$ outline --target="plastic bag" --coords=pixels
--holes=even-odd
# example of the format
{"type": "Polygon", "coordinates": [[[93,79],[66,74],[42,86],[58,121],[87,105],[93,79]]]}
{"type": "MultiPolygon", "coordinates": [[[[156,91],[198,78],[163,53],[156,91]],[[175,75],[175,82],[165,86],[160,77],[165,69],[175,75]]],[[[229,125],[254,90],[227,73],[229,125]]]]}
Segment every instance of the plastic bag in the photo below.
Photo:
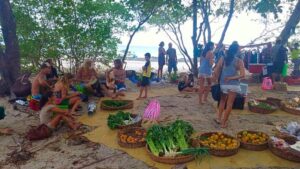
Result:
{"type": "Polygon", "coordinates": [[[149,104],[146,108],[143,115],[143,119],[154,120],[158,120],[158,119],[160,115],[160,104],[158,100],[154,99],[155,100],[151,100],[149,104]]]}
{"type": "Polygon", "coordinates": [[[282,76],[285,77],[287,76],[288,72],[288,64],[284,64],[282,71],[282,76]]]}
{"type": "Polygon", "coordinates": [[[272,90],[273,86],[272,81],[269,77],[265,77],[264,79],[263,77],[263,80],[261,88],[264,90],[272,90]]]}

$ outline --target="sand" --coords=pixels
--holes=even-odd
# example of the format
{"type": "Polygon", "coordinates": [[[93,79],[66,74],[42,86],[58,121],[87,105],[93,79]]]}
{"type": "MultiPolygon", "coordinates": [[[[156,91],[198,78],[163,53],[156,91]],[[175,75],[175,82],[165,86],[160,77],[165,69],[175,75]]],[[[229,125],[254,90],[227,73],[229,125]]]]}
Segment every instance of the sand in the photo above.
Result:
{"type": "MultiPolygon", "coordinates": [[[[67,128],[63,126],[57,131],[54,134],[51,138],[27,144],[28,141],[21,143],[26,132],[32,126],[37,126],[40,120],[35,116],[29,116],[28,114],[13,110],[12,105],[8,103],[8,98],[0,98],[0,105],[6,106],[7,116],[5,119],[0,121],[0,128],[9,127],[14,129],[14,134],[10,136],[0,136],[0,168],[7,169],[21,168],[22,169],[44,168],[63,169],[77,169],[81,168],[102,169],[121,169],[134,168],[141,169],[152,168],[144,163],[135,159],[121,151],[112,149],[102,144],[95,144],[75,136],[70,139],[66,138],[73,133],[67,128]],[[28,161],[17,163],[10,163],[6,155],[19,147],[12,147],[18,145],[14,141],[24,144],[23,149],[35,151],[32,156],[28,161]],[[89,165],[95,162],[98,162],[93,165],[89,165]]],[[[161,104],[161,120],[163,124],[178,118],[191,122],[197,131],[223,131],[233,135],[238,131],[245,129],[263,131],[271,135],[276,124],[282,124],[291,121],[296,121],[300,123],[300,116],[295,118],[295,116],[274,114],[274,115],[263,116],[259,114],[249,113],[241,113],[238,111],[233,111],[230,117],[229,125],[227,129],[222,129],[211,120],[215,117],[216,107],[214,102],[210,99],[208,104],[199,106],[197,94],[178,94],[171,96],[167,96],[157,97],[161,104]]],[[[261,98],[271,96],[282,99],[291,98],[299,95],[299,92],[280,92],[274,91],[266,92],[262,92],[257,85],[249,86],[251,92],[247,98],[261,98]]],[[[142,112],[146,106],[148,100],[137,107],[137,112],[142,112]]],[[[93,128],[85,127],[83,131],[85,132],[93,130],[93,128]]],[[[133,85],[129,85],[132,91],[136,91],[133,85]]],[[[152,88],[160,88],[163,86],[157,85],[152,88]]],[[[274,166],[268,169],[275,168],[282,168],[274,166]]],[[[169,83],[164,85],[171,86],[169,83]]]]}

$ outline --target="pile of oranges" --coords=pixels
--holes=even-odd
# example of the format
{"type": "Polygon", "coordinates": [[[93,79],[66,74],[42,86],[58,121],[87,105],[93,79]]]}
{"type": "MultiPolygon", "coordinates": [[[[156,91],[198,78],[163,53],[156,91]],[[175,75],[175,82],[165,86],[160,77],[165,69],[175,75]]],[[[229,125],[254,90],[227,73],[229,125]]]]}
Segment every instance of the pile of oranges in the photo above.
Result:
{"type": "Polygon", "coordinates": [[[267,142],[269,138],[268,135],[265,134],[261,132],[253,132],[243,131],[238,134],[238,138],[241,142],[245,143],[256,144],[256,145],[263,144],[267,142]]]}
{"type": "Polygon", "coordinates": [[[219,133],[214,133],[208,137],[202,136],[200,138],[200,144],[204,145],[202,146],[208,147],[212,149],[223,150],[229,150],[238,148],[239,144],[238,140],[228,136],[222,133],[218,132],[219,133]]]}
{"type": "Polygon", "coordinates": [[[126,133],[123,133],[119,135],[120,139],[121,142],[126,143],[132,144],[145,142],[146,130],[142,129],[135,129],[134,131],[126,133]]]}

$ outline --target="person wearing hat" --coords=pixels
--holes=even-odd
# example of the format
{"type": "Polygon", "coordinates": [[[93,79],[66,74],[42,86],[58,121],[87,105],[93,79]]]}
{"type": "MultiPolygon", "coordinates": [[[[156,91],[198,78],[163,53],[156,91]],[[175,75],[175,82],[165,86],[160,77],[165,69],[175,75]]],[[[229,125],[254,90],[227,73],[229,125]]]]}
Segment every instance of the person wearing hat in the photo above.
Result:
{"type": "Polygon", "coordinates": [[[295,43],[293,48],[291,50],[291,59],[294,64],[293,75],[300,75],[300,69],[299,71],[300,61],[300,54],[299,43],[295,43]]]}

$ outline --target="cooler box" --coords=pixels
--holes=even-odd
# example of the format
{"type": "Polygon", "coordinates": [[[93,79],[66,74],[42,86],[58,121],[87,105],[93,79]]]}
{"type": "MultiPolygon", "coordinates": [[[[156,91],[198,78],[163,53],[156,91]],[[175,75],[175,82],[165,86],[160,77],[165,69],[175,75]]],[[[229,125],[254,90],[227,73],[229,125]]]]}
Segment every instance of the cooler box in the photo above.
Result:
{"type": "Polygon", "coordinates": [[[249,64],[249,71],[250,73],[254,73],[259,74],[263,72],[263,68],[267,65],[263,64],[249,64]]]}

